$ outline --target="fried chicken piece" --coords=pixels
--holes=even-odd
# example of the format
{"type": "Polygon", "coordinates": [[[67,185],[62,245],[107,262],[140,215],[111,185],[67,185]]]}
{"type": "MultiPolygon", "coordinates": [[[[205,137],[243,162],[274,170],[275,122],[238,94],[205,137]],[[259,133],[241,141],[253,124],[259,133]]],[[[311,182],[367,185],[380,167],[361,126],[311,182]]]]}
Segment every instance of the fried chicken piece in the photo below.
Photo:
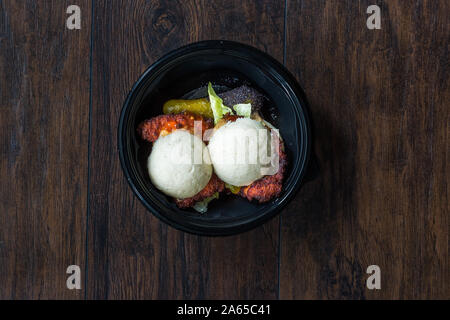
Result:
{"type": "Polygon", "coordinates": [[[244,117],[242,116],[227,114],[225,114],[222,119],[223,119],[225,123],[230,122],[235,122],[237,119],[242,118],[244,117]]]}
{"type": "MultiPolygon", "coordinates": [[[[287,165],[287,157],[284,151],[284,146],[282,141],[280,138],[279,145],[279,168],[277,173],[273,175],[268,175],[254,182],[248,186],[241,188],[238,193],[240,196],[246,198],[250,201],[255,200],[261,203],[267,202],[278,196],[281,192],[282,188],[282,184],[284,177],[287,165]]],[[[228,122],[233,122],[242,117],[242,116],[231,115],[227,114],[222,118],[216,126],[216,129],[221,126],[228,122]]]]}
{"type": "MultiPolygon", "coordinates": [[[[214,127],[212,120],[204,118],[199,115],[195,115],[187,113],[173,114],[161,115],[144,121],[138,126],[137,130],[142,139],[151,142],[156,141],[160,136],[164,136],[177,129],[183,129],[188,130],[193,134],[194,126],[194,121],[202,121],[202,135],[209,129],[214,127]]],[[[240,188],[239,195],[251,201],[255,200],[261,203],[268,202],[280,194],[287,164],[287,157],[283,149],[283,144],[280,139],[279,156],[279,171],[274,175],[266,176],[254,182],[251,185],[240,188]]],[[[213,173],[210,180],[203,190],[191,198],[181,199],[176,199],[175,202],[179,208],[186,208],[194,206],[196,202],[202,201],[207,198],[212,196],[217,192],[222,192],[225,188],[225,183],[213,173]]],[[[229,115],[225,115],[222,121],[223,123],[236,121],[241,116],[229,115]]],[[[216,128],[221,126],[219,124],[216,128]]]]}
{"type": "Polygon", "coordinates": [[[196,202],[198,202],[212,196],[217,192],[222,192],[225,186],[224,182],[221,180],[213,173],[210,180],[203,190],[202,190],[194,196],[190,198],[182,199],[176,199],[175,202],[179,208],[186,208],[194,206],[196,202]]]}
{"type": "MultiPolygon", "coordinates": [[[[210,119],[206,119],[201,116],[187,113],[183,113],[179,114],[173,114],[161,115],[144,121],[139,125],[137,130],[140,136],[145,140],[149,142],[155,142],[160,137],[168,134],[177,129],[184,129],[193,133],[194,129],[194,121],[201,121],[202,137],[207,129],[213,128],[213,121],[210,119]]],[[[184,199],[175,199],[177,206],[181,208],[186,208],[194,206],[196,202],[201,201],[212,196],[217,192],[222,192],[224,189],[224,182],[222,181],[213,173],[210,180],[203,190],[202,190],[193,197],[184,199]]]]}
{"type": "Polygon", "coordinates": [[[144,121],[138,126],[137,130],[140,136],[145,140],[149,142],[153,142],[157,140],[159,136],[163,136],[168,134],[177,129],[184,129],[189,130],[192,134],[194,131],[194,121],[201,121],[202,128],[202,137],[206,129],[207,130],[213,127],[213,120],[201,117],[203,116],[186,113],[181,113],[179,114],[174,114],[160,115],[150,119],[144,121]]]}
{"type": "Polygon", "coordinates": [[[248,199],[249,201],[256,200],[260,203],[267,202],[278,196],[281,192],[282,188],[282,183],[285,175],[287,164],[287,156],[284,150],[283,142],[280,139],[279,148],[279,168],[277,173],[273,175],[268,175],[254,182],[248,186],[242,187],[239,193],[240,196],[248,199]]]}

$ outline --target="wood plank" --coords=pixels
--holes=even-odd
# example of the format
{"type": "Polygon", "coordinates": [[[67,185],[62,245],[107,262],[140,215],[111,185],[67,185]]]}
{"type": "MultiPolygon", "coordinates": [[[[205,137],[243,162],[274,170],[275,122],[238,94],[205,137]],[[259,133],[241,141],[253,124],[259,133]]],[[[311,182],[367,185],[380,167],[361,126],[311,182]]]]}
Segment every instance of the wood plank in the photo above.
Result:
{"type": "Polygon", "coordinates": [[[284,3],[271,1],[181,1],[176,3],[155,0],[151,1],[112,1],[96,2],[94,10],[95,24],[93,55],[93,95],[90,196],[90,212],[88,226],[89,265],[88,278],[88,298],[133,299],[155,298],[276,298],[278,286],[278,237],[279,223],[277,218],[262,227],[242,235],[224,238],[204,238],[183,233],[163,224],[146,210],[132,193],[122,173],[117,152],[116,135],[119,113],[128,92],[141,73],[159,57],[171,50],[191,42],[209,39],[224,39],[240,41],[262,49],[282,61],[283,55],[283,25],[284,3]]]}
{"type": "Polygon", "coordinates": [[[297,76],[309,99],[315,127],[315,150],[321,170],[320,178],[304,186],[282,218],[282,234],[280,296],[286,299],[365,299],[445,299],[449,298],[448,257],[448,128],[449,75],[448,71],[449,1],[421,1],[410,3],[399,1],[385,1],[381,3],[382,30],[366,29],[366,8],[375,1],[289,1],[287,23],[287,65],[297,76]],[[366,268],[373,263],[381,267],[381,290],[367,290],[366,285],[366,268]]]}
{"type": "Polygon", "coordinates": [[[66,289],[66,268],[74,263],[83,269],[85,262],[85,233],[87,196],[89,89],[89,70],[91,1],[85,0],[76,1],[82,10],[82,30],[66,30],[66,10],[71,1],[21,1],[7,0],[0,2],[0,136],[1,142],[0,165],[0,299],[79,299],[84,297],[84,290],[70,290],[66,289]]]}

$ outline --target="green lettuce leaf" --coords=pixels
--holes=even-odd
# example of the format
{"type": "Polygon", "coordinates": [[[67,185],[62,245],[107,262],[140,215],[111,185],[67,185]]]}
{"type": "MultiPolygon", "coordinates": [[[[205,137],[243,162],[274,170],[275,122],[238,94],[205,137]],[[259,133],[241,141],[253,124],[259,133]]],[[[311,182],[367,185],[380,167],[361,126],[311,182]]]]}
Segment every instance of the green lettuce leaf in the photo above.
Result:
{"type": "Polygon", "coordinates": [[[217,123],[225,114],[232,113],[232,109],[228,107],[223,104],[223,100],[217,95],[212,87],[212,85],[209,81],[208,86],[208,93],[212,111],[213,111],[214,119],[214,123],[217,124],[217,123]]]}
{"type": "Polygon", "coordinates": [[[193,207],[194,209],[200,213],[206,213],[207,211],[209,202],[210,202],[215,199],[218,199],[219,197],[219,192],[216,192],[215,194],[201,201],[195,203],[195,204],[193,207]]]}
{"type": "Polygon", "coordinates": [[[247,104],[237,104],[233,106],[233,108],[235,111],[237,115],[242,116],[248,118],[250,118],[251,114],[251,104],[249,103],[245,103],[247,104]]]}

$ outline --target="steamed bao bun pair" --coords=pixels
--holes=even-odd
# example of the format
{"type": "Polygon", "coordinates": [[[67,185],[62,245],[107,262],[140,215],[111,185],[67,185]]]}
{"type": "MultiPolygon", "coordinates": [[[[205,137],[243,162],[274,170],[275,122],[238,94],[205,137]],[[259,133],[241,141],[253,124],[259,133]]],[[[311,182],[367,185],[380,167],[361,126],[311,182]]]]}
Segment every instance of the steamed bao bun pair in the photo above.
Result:
{"type": "Polygon", "coordinates": [[[230,185],[239,187],[246,186],[263,177],[265,168],[271,161],[271,134],[261,122],[248,118],[239,118],[234,122],[229,122],[215,129],[207,147],[200,137],[196,136],[185,130],[176,130],[166,136],[158,138],[154,144],[152,151],[148,159],[148,171],[153,184],[164,193],[177,199],[189,198],[200,192],[209,183],[213,170],[221,180],[230,185]]]}

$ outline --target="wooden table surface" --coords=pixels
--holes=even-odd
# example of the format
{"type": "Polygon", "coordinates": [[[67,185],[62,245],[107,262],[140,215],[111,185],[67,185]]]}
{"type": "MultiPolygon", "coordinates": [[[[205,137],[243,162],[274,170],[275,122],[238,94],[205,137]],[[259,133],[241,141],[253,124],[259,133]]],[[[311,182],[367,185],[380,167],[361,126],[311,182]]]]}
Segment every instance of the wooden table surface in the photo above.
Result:
{"type": "Polygon", "coordinates": [[[160,298],[341,299],[450,299],[448,254],[449,108],[449,0],[400,1],[226,0],[176,1],[0,0],[0,299],[156,299],[160,298]],[[120,168],[116,139],[119,114],[127,93],[142,72],[158,58],[181,45],[208,39],[236,40],[259,48],[282,62],[295,75],[309,99],[315,132],[314,147],[320,170],[319,177],[305,185],[281,214],[262,226],[244,234],[223,238],[206,238],[183,233],[165,225],[147,211],[131,191],[120,168]],[[66,289],[66,267],[79,264],[82,272],[82,290],[66,289]],[[66,29],[67,7],[76,3],[81,9],[81,30],[66,29]],[[366,8],[374,3],[381,7],[381,30],[368,30],[366,8]],[[369,290],[366,286],[368,265],[378,265],[381,270],[381,290],[369,290]]]}

